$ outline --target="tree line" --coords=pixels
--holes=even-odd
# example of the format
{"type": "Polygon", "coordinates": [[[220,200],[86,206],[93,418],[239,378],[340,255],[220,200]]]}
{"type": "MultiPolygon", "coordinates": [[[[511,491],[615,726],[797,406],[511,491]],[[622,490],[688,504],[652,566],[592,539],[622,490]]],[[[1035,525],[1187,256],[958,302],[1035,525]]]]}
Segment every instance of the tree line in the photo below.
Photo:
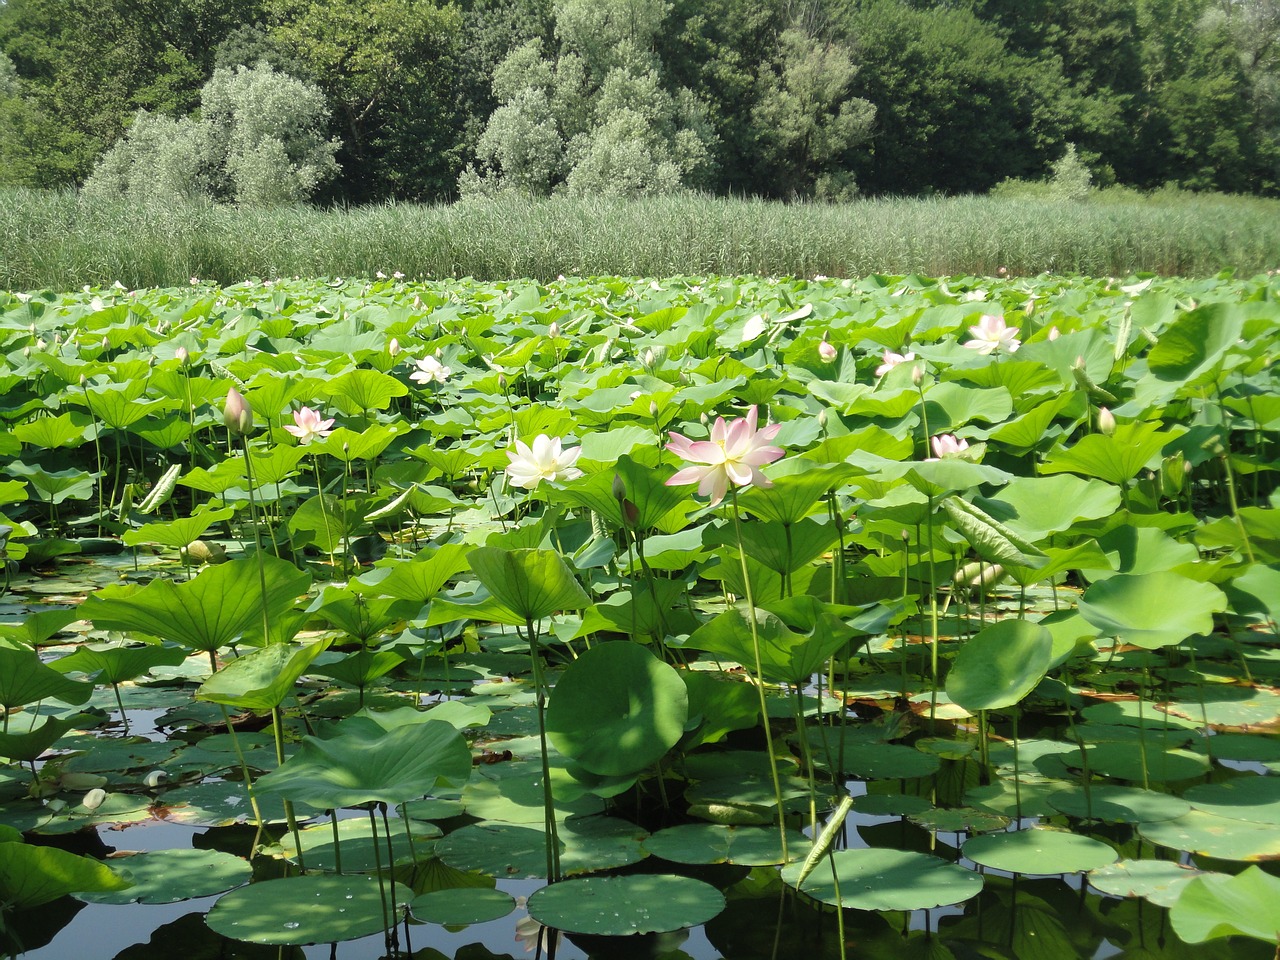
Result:
{"type": "Polygon", "coordinates": [[[688,189],[781,199],[981,192],[1009,179],[1036,180],[1067,164],[1096,183],[1266,194],[1280,192],[1280,0],[454,0],[0,0],[0,184],[42,187],[77,185],[106,194],[198,193],[242,202],[436,200],[504,192],[632,195],[688,189]]]}

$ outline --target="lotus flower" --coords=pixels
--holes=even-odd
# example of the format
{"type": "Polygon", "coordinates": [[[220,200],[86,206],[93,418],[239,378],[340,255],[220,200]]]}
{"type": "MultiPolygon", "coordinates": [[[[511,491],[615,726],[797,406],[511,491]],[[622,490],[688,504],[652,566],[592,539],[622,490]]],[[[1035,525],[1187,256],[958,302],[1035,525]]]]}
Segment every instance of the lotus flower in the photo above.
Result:
{"type": "Polygon", "coordinates": [[[945,458],[961,456],[969,447],[967,441],[948,434],[931,437],[930,443],[935,457],[926,458],[926,462],[936,461],[945,458]]]}
{"type": "Polygon", "coordinates": [[[916,356],[913,351],[905,354],[899,354],[889,350],[885,349],[882,356],[882,363],[875,369],[875,377],[882,377],[899,364],[910,362],[915,360],[916,356]]]}
{"type": "Polygon", "coordinates": [[[234,388],[229,388],[224,408],[224,423],[231,432],[243,435],[248,433],[253,428],[253,416],[252,411],[241,394],[234,388]]]}
{"type": "Polygon", "coordinates": [[[731,483],[736,486],[752,485],[768,489],[772,485],[759,468],[784,456],[782,448],[768,444],[782,427],[779,423],[757,430],[758,408],[753,405],[744,417],[727,424],[722,417],[717,419],[710,432],[710,440],[692,441],[674,432],[666,448],[692,464],[682,469],[665,482],[670,486],[698,483],[697,494],[711,497],[710,506],[718,504],[725,496],[731,483]]]}
{"type": "Polygon", "coordinates": [[[328,419],[322,420],[318,412],[306,406],[293,413],[294,425],[285,425],[283,429],[296,437],[301,445],[306,445],[315,439],[323,439],[330,434],[334,419],[328,419]]]}
{"type": "Polygon", "coordinates": [[[543,481],[570,480],[581,476],[582,472],[573,466],[581,451],[581,446],[564,450],[561,438],[551,438],[544,434],[539,434],[530,446],[517,439],[515,452],[508,452],[509,464],[505,471],[513,486],[533,490],[543,481]]]}
{"type": "Polygon", "coordinates": [[[838,357],[838,351],[836,347],[828,342],[825,333],[817,349],[820,357],[825,362],[832,362],[838,357]]]}
{"type": "Polygon", "coordinates": [[[452,372],[451,368],[444,365],[434,356],[430,356],[415,362],[417,369],[410,376],[411,380],[420,383],[436,382],[442,384],[446,382],[452,372]]]}
{"type": "Polygon", "coordinates": [[[1010,353],[1015,352],[1021,344],[1017,336],[1020,328],[1007,326],[1002,316],[994,315],[982,315],[978,324],[967,329],[972,338],[963,345],[967,348],[973,349],[985,356],[1000,350],[1010,353]]]}

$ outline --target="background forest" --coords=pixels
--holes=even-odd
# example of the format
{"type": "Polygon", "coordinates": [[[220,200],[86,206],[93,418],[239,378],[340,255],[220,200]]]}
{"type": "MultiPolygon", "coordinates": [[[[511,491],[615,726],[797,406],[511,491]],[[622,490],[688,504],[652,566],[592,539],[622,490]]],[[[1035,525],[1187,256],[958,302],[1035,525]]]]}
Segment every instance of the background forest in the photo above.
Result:
{"type": "Polygon", "coordinates": [[[195,193],[244,202],[444,200],[497,193],[636,196],[692,188],[718,194],[784,199],[984,192],[1011,178],[1070,181],[1276,195],[1280,190],[1280,0],[458,0],[0,0],[0,185],[39,187],[78,185],[106,194],[150,197],[195,193]]]}

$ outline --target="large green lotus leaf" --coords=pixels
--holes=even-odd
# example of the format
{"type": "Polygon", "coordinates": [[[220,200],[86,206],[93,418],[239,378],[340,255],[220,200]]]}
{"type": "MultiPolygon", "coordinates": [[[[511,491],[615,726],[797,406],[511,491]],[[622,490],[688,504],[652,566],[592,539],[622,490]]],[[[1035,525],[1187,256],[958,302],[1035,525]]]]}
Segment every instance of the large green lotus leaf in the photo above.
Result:
{"type": "Polygon", "coordinates": [[[1093,784],[1087,789],[1080,785],[1073,785],[1050,794],[1049,801],[1053,808],[1072,817],[1110,822],[1127,823],[1153,822],[1177,818],[1187,813],[1191,806],[1184,800],[1170,794],[1133,787],[1105,784],[1093,784]]]}
{"type": "Polygon", "coordinates": [[[583,609],[591,604],[590,600],[559,553],[551,550],[525,549],[507,550],[495,547],[481,547],[472,550],[466,558],[480,581],[495,599],[523,621],[538,621],[558,611],[583,609]]]}
{"type": "Polygon", "coordinates": [[[582,437],[581,452],[579,457],[581,467],[591,463],[612,466],[621,456],[628,455],[638,446],[654,447],[657,438],[652,429],[633,424],[605,431],[592,431],[582,437]]]}
{"type": "Polygon", "coordinates": [[[428,795],[441,779],[458,786],[464,784],[471,774],[471,755],[465,741],[450,723],[435,721],[405,726],[389,731],[368,718],[353,718],[339,725],[340,735],[324,740],[305,736],[298,752],[277,770],[257,780],[256,789],[265,795],[277,795],[323,810],[371,802],[396,804],[428,795]]]}
{"type": "Polygon", "coordinates": [[[390,424],[376,423],[357,433],[344,427],[336,428],[324,441],[313,445],[317,451],[322,450],[337,459],[349,464],[359,460],[371,460],[377,458],[391,443],[397,436],[408,429],[407,423],[395,422],[390,424]]]}
{"type": "Polygon", "coordinates": [[[1013,413],[1013,401],[1009,390],[1002,386],[983,388],[968,384],[951,381],[935,383],[926,390],[924,397],[926,412],[930,430],[934,435],[953,432],[958,428],[977,419],[990,423],[1001,423],[1013,413]]]}
{"type": "Polygon", "coordinates": [[[1139,831],[1144,838],[1151,842],[1175,849],[1224,860],[1251,861],[1275,860],[1280,857],[1280,825],[1254,822],[1220,816],[1194,809],[1183,816],[1172,820],[1139,824],[1139,831]]]}
{"type": "Polygon", "coordinates": [[[62,447],[77,447],[86,441],[86,429],[92,421],[91,417],[78,411],[68,411],[56,417],[42,417],[14,425],[12,432],[22,443],[42,449],[54,449],[62,447]]]}
{"type": "Polygon", "coordinates": [[[131,883],[99,861],[77,855],[52,847],[13,842],[0,843],[0,902],[27,910],[74,892],[122,890],[131,883]]]}
{"type": "Polygon", "coordinates": [[[1183,797],[1192,807],[1218,816],[1252,822],[1280,825],[1280,778],[1267,776],[1240,776],[1227,781],[1195,785],[1184,792],[1183,797]]]}
{"type": "Polygon", "coordinates": [[[250,448],[251,468],[254,483],[257,489],[271,488],[299,474],[298,465],[307,451],[303,447],[278,444],[266,449],[250,448]]]}
{"type": "Polygon", "coordinates": [[[395,651],[378,651],[363,648],[348,654],[328,654],[328,659],[320,658],[311,667],[311,673],[331,678],[341,684],[362,688],[388,673],[405,661],[405,656],[395,651]]]}
{"type": "MultiPolygon", "coordinates": [[[[529,759],[493,764],[482,764],[464,789],[462,799],[468,815],[482,819],[524,824],[541,823],[545,817],[544,798],[540,760],[529,759]]],[[[604,804],[600,797],[583,793],[581,788],[565,770],[562,758],[553,755],[550,768],[556,816],[561,819],[569,817],[585,817],[604,811],[604,804]]],[[[537,756],[537,739],[532,737],[529,749],[532,756],[537,756]]],[[[536,735],[536,723],[529,728],[536,735]]]]}
{"type": "Polygon", "coordinates": [[[1099,480],[1086,480],[1068,474],[1045,477],[1018,477],[1011,480],[994,499],[979,498],[974,501],[995,518],[1034,541],[1050,534],[1067,530],[1078,520],[1092,520],[1110,516],[1119,508],[1121,500],[1119,487],[1099,480]]]}
{"type": "Polygon", "coordinates": [[[188,657],[188,651],[179,647],[154,644],[146,644],[139,646],[123,646],[115,644],[82,644],[73,653],[54,662],[53,666],[60,672],[78,672],[91,675],[97,683],[117,684],[132,680],[156,666],[164,665],[175,666],[182,663],[188,657]]]}
{"type": "Polygon", "coordinates": [[[825,465],[798,458],[791,458],[782,462],[770,471],[771,487],[751,487],[739,500],[744,511],[763,520],[784,524],[794,524],[806,517],[827,493],[839,488],[858,471],[849,464],[841,463],[825,465]]]}
{"type": "Polygon", "coordinates": [[[1138,742],[1105,742],[1089,746],[1088,751],[1090,769],[1095,773],[1136,783],[1147,781],[1164,782],[1184,780],[1200,776],[1208,772],[1210,763],[1205,754],[1191,750],[1163,748],[1153,731],[1148,736],[1145,745],[1138,742]]]}
{"type": "Polygon", "coordinates": [[[68,731],[83,725],[93,726],[102,721],[100,717],[89,714],[78,714],[68,717],[50,717],[40,726],[23,733],[0,733],[0,757],[6,757],[11,760],[33,762],[37,759],[68,731]]]}
{"type": "Polygon", "coordinates": [[[683,876],[646,874],[621,877],[592,877],[570,880],[544,887],[529,898],[528,907],[531,917],[548,927],[582,935],[618,936],[672,931],[705,923],[725,908],[725,896],[710,884],[683,876]]]}
{"type": "Polygon", "coordinates": [[[472,547],[462,544],[444,544],[427,556],[420,555],[409,562],[397,562],[379,579],[374,578],[377,571],[352,582],[352,589],[358,592],[378,593],[384,596],[404,600],[411,600],[424,604],[433,599],[451,578],[468,569],[467,556],[472,547]]]}
{"type": "Polygon", "coordinates": [[[1148,354],[1148,370],[1161,380],[1189,384],[1218,365],[1225,354],[1239,339],[1245,316],[1238,304],[1226,302],[1205,304],[1180,315],[1164,330],[1159,333],[1159,339],[1148,354]]]}
{"type": "Polygon", "coordinates": [[[188,517],[180,517],[172,521],[148,523],[135,530],[128,530],[122,536],[123,541],[128,547],[144,543],[155,543],[181,550],[202,536],[215,523],[227,520],[235,513],[234,508],[211,509],[206,506],[188,517]]]}
{"type": "Polygon", "coordinates": [[[681,749],[687,753],[699,745],[718,742],[734,730],[750,729],[759,723],[760,715],[758,696],[752,685],[732,679],[729,675],[707,671],[688,670],[680,672],[688,693],[688,711],[691,728],[681,740],[681,749]]]}
{"type": "MultiPolygon", "coordinates": [[[[979,874],[938,858],[911,851],[867,848],[835,851],[831,856],[839,882],[839,895],[829,866],[820,864],[797,888],[822,902],[854,909],[910,911],[960,903],[977,895],[983,888],[983,879],[979,874]]],[[[796,862],[782,870],[783,881],[794,887],[804,864],[796,862]]]]}
{"type": "Polygon", "coordinates": [[[1158,456],[1165,445],[1182,434],[1181,428],[1174,431],[1160,432],[1160,422],[1137,421],[1118,426],[1113,435],[1093,434],[1085,436],[1073,446],[1055,451],[1040,467],[1041,474],[1069,472],[1100,479],[1121,486],[1125,485],[1158,456]]]}
{"type": "Polygon", "coordinates": [[[652,593],[642,585],[636,585],[632,589],[618,591],[587,609],[575,637],[590,635],[603,631],[616,632],[636,638],[663,638],[669,633],[688,632],[695,624],[682,602],[688,589],[683,581],[656,579],[651,583],[652,593]]]}
{"type": "Polygon", "coordinates": [[[278,558],[264,555],[260,558],[244,558],[209,567],[190,581],[179,584],[163,577],[130,594],[119,594],[103,599],[92,597],[81,606],[85,616],[91,619],[97,628],[140,632],[175,642],[198,651],[215,651],[247,634],[260,635],[263,615],[274,621],[310,586],[311,575],[278,558]],[[265,595],[260,578],[259,559],[265,579],[265,595]]]}
{"type": "Polygon", "coordinates": [[[1169,571],[1185,564],[1193,563],[1199,559],[1199,552],[1195,545],[1178,541],[1163,531],[1153,527],[1137,527],[1123,525],[1099,537],[1097,542],[1106,557],[1103,564],[1082,567],[1085,577],[1091,580],[1105,579],[1117,572],[1123,574],[1144,574],[1169,571]]]}
{"type": "Polygon", "coordinates": [[[216,703],[239,710],[250,710],[257,713],[266,713],[279,706],[293,690],[295,683],[307,670],[318,655],[326,649],[331,641],[326,639],[300,646],[287,643],[274,643],[236,658],[206,680],[196,691],[196,699],[216,703]]]}
{"type": "MultiPolygon", "coordinates": [[[[1042,552],[1044,557],[1039,566],[1019,566],[1015,564],[1005,564],[1005,570],[1011,580],[1024,587],[1030,587],[1070,570],[1088,569],[1092,572],[1105,567],[1109,561],[1107,555],[1103,553],[1096,540],[1089,539],[1067,548],[1045,547],[1042,552]]],[[[1086,631],[1078,636],[1093,638],[1097,633],[1079,617],[1079,623],[1085,624],[1086,631]]]]}
{"type": "Polygon", "coordinates": [[[1271,623],[1280,623],[1280,566],[1255,563],[1249,565],[1243,572],[1232,579],[1224,589],[1231,601],[1230,609],[1235,616],[1255,617],[1271,623]]]}
{"type": "MultiPolygon", "coordinates": [[[[254,822],[254,816],[245,786],[242,781],[217,780],[176,787],[164,793],[164,820],[199,827],[221,827],[254,822]]],[[[284,823],[287,819],[282,799],[275,796],[260,796],[258,800],[259,809],[266,823],[284,823]]],[[[255,766],[253,753],[264,754],[268,751],[249,751],[249,766],[255,766]]],[[[275,766],[274,751],[271,751],[271,767],[275,766]]]]}
{"type": "MultiPolygon", "coordinates": [[[[1074,400],[1072,393],[1064,392],[1045,402],[1039,404],[986,433],[985,439],[999,442],[1002,446],[1017,454],[1024,454],[1051,440],[1050,425],[1060,412],[1074,400]]],[[[1004,368],[1006,364],[991,364],[982,369],[1004,368]]],[[[1019,392],[1018,396],[1028,396],[1019,392]]]]}
{"type": "Polygon", "coordinates": [[[1213,629],[1213,614],[1223,612],[1227,606],[1227,599],[1221,590],[1211,584],[1195,581],[1172,572],[1157,572],[1146,574],[1118,574],[1091,585],[1082,596],[1078,605],[1081,614],[1099,630],[1123,642],[1150,649],[1176,644],[1196,634],[1210,634],[1213,629]]]}
{"type": "Polygon", "coordinates": [[[1273,724],[1280,715],[1280,695],[1264,687],[1239,686],[1217,683],[1199,688],[1178,688],[1174,692],[1178,699],[1165,704],[1164,708],[1169,714],[1186,719],[1198,725],[1204,723],[1217,728],[1236,727],[1248,729],[1273,724]]]}
{"type": "Polygon", "coordinates": [[[334,628],[341,630],[363,644],[368,644],[381,633],[415,615],[422,605],[415,600],[404,600],[375,597],[371,598],[351,588],[327,585],[307,609],[308,614],[314,614],[334,628]]]}
{"type": "MultiPolygon", "coordinates": [[[[810,596],[770,602],[770,607],[781,612],[760,608],[756,610],[757,632],[760,650],[761,670],[765,679],[803,685],[826,660],[847,643],[853,634],[852,630],[834,615],[821,610],[820,602],[810,596]],[[791,630],[790,623],[807,632],[791,630]],[[816,604],[819,609],[801,609],[816,604]]],[[[751,625],[742,608],[733,606],[697,629],[684,644],[689,648],[706,651],[720,658],[732,660],[755,670],[755,660],[751,625]]]]}
{"type": "MultiPolygon", "coordinates": [[[[54,609],[28,614],[17,624],[0,624],[0,637],[13,642],[12,645],[32,647],[43,645],[71,623],[78,620],[82,617],[76,608],[70,609],[54,609]]],[[[8,671],[0,671],[1,676],[8,671]]]]}
{"type": "Polygon", "coordinates": [[[206,922],[215,932],[235,940],[276,945],[327,943],[356,939],[384,931],[385,905],[383,896],[395,896],[397,903],[410,903],[414,892],[400,883],[394,884],[394,891],[386,889],[386,881],[367,876],[309,875],[257,882],[225,894],[208,913],[206,922]]]}
{"type": "Polygon", "coordinates": [[[1249,937],[1280,945],[1280,923],[1276,909],[1280,899],[1280,880],[1255,865],[1234,876],[1201,876],[1188,883],[1170,910],[1169,917],[1175,932],[1184,942],[1195,943],[1236,935],[1249,937]]]}
{"type": "Polygon", "coordinates": [[[364,518],[368,510],[368,497],[342,498],[328,494],[314,496],[306,501],[293,513],[288,522],[295,546],[310,545],[328,554],[344,549],[349,542],[367,533],[372,529],[364,518]]]}
{"type": "Polygon", "coordinates": [[[946,678],[946,691],[951,700],[971,713],[1008,707],[1018,703],[1040,683],[1052,662],[1053,640],[1050,630],[1038,624],[1023,620],[1002,620],[983,629],[962,646],[946,678]]]}
{"type": "Polygon", "coordinates": [[[901,465],[907,468],[899,473],[915,488],[926,494],[936,498],[947,494],[966,491],[984,484],[1001,486],[1012,478],[1009,474],[994,467],[956,458],[947,458],[939,460],[901,465]]]}
{"type": "MultiPolygon", "coordinates": [[[[448,834],[437,843],[435,856],[456,869],[480,872],[506,880],[546,878],[546,836],[540,827],[499,822],[481,822],[465,826],[448,834]]],[[[623,867],[638,862],[646,856],[642,843],[649,835],[644,829],[614,817],[575,817],[560,822],[556,830],[560,845],[560,864],[562,873],[567,876],[623,867]]]]}
{"type": "Polygon", "coordinates": [[[585,506],[605,519],[610,526],[616,528],[624,525],[622,506],[614,492],[614,476],[621,481],[627,504],[627,525],[641,532],[656,528],[666,533],[675,533],[685,526],[687,499],[685,488],[666,486],[665,480],[676,472],[668,467],[657,468],[636,462],[630,455],[620,456],[612,471],[607,469],[576,479],[552,494],[553,499],[585,506]]]}
{"type": "Polygon", "coordinates": [[[11,461],[7,468],[12,474],[24,477],[37,494],[37,498],[45,503],[60,504],[69,498],[74,499],[88,499],[93,496],[97,474],[75,468],[59,471],[49,471],[38,465],[29,465],[19,461],[11,461]]]}
{"type": "Polygon", "coordinates": [[[1092,870],[1088,875],[1089,883],[1097,889],[1109,895],[1123,897],[1140,897],[1162,907],[1172,906],[1189,883],[1198,876],[1203,876],[1202,871],[1170,861],[1154,860],[1122,860],[1112,864],[1092,870]]]}
{"type": "Polygon", "coordinates": [[[546,726],[549,739],[560,753],[591,773],[609,778],[636,775],[661,759],[682,737],[688,716],[688,693],[679,673],[636,642],[620,641],[596,644],[571,663],[557,682],[546,712],[546,726]]]}
{"type": "Polygon", "coordinates": [[[112,859],[109,866],[132,884],[122,891],[80,892],[76,898],[89,902],[118,904],[135,903],[161,904],[216,895],[248,882],[253,870],[245,859],[221,851],[178,848],[146,851],[112,859]]]}
{"type": "Polygon", "coordinates": [[[61,672],[45,665],[34,649],[0,644],[0,706],[7,709],[49,699],[75,705],[84,704],[93,695],[93,684],[69,679],[61,672]]]}
{"type": "MultiPolygon", "coordinates": [[[[905,745],[889,743],[846,743],[842,752],[844,772],[855,777],[868,780],[885,779],[911,779],[933,775],[940,769],[940,760],[938,756],[905,745]]],[[[833,753],[837,748],[833,745],[833,753]]]]}
{"type": "Polygon", "coordinates": [[[1066,874],[1092,870],[1114,862],[1117,858],[1115,850],[1104,842],[1080,835],[1038,828],[984,835],[971,838],[962,847],[963,856],[983,866],[1015,873],[1038,875],[1066,874]]]}
{"type": "Polygon", "coordinates": [[[941,504],[955,529],[963,535],[979,558],[989,563],[1036,568],[1044,564],[1045,557],[1039,549],[1015,531],[996,520],[978,507],[958,497],[947,497],[941,504]]]}
{"type": "Polygon", "coordinates": [[[436,890],[418,895],[410,905],[410,914],[418,921],[449,926],[463,926],[497,920],[510,914],[516,908],[515,900],[510,894],[494,889],[456,888],[436,890]]]}
{"type": "MultiPolygon", "coordinates": [[[[808,518],[786,525],[774,520],[747,524],[741,526],[742,548],[752,560],[781,575],[795,573],[834,546],[839,536],[838,528],[824,519],[808,518]]],[[[727,537],[727,547],[721,551],[722,561],[727,564],[737,563],[737,539],[728,531],[722,531],[727,537]]]]}
{"type": "Polygon", "coordinates": [[[788,844],[787,857],[783,856],[779,831],[771,826],[732,826],[714,823],[689,823],[667,828],[652,835],[643,843],[648,854],[676,863],[693,864],[729,863],[748,866],[771,866],[797,859],[808,852],[810,840],[802,834],[792,831],[788,844]]]}
{"type": "Polygon", "coordinates": [[[344,414],[352,415],[369,411],[386,409],[394,397],[405,396],[408,392],[407,386],[389,375],[368,369],[357,369],[327,381],[324,385],[324,390],[344,414]]]}

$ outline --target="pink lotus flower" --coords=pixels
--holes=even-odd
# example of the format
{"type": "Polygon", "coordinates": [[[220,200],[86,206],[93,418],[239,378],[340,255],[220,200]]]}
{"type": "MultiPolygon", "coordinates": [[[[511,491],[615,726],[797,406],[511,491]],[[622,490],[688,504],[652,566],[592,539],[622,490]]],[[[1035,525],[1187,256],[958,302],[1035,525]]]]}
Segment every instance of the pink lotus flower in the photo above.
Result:
{"type": "Polygon", "coordinates": [[[1017,336],[1020,328],[1007,326],[1002,316],[994,315],[982,315],[978,324],[967,329],[972,339],[963,344],[967,348],[973,349],[985,356],[1000,350],[1010,353],[1015,352],[1021,344],[1017,336]]]}
{"type": "Polygon", "coordinates": [[[826,333],[817,348],[820,358],[825,362],[832,362],[838,357],[838,351],[836,347],[828,342],[826,333]]]}
{"type": "Polygon", "coordinates": [[[697,495],[711,496],[710,506],[714,506],[724,499],[730,483],[736,486],[752,485],[768,489],[772,485],[759,468],[784,456],[782,448],[768,444],[782,427],[779,423],[757,430],[758,408],[753,405],[744,417],[727,424],[722,417],[717,419],[710,432],[710,440],[694,441],[673,432],[666,448],[694,465],[683,468],[665,482],[670,486],[698,483],[697,495]]]}
{"type": "Polygon", "coordinates": [[[926,462],[932,462],[945,458],[961,456],[969,447],[967,441],[948,434],[931,437],[930,443],[934,454],[932,458],[926,458],[926,462]]]}
{"type": "Polygon", "coordinates": [[[881,365],[876,368],[875,373],[875,377],[881,377],[900,364],[915,360],[916,356],[912,351],[904,355],[893,352],[886,348],[883,353],[881,365]]]}
{"type": "Polygon", "coordinates": [[[544,434],[538,434],[531,446],[516,440],[516,451],[507,453],[510,462],[505,471],[513,486],[533,490],[543,481],[570,480],[582,476],[582,471],[573,466],[581,452],[581,446],[564,450],[561,438],[551,438],[544,434]]]}
{"type": "Polygon", "coordinates": [[[296,437],[301,445],[306,445],[315,439],[323,439],[331,433],[331,428],[335,420],[331,418],[322,420],[318,412],[306,406],[293,413],[294,425],[285,425],[284,430],[296,437]]]}

